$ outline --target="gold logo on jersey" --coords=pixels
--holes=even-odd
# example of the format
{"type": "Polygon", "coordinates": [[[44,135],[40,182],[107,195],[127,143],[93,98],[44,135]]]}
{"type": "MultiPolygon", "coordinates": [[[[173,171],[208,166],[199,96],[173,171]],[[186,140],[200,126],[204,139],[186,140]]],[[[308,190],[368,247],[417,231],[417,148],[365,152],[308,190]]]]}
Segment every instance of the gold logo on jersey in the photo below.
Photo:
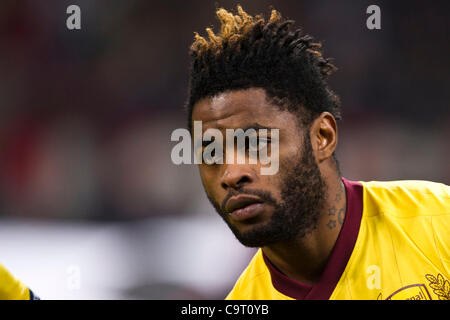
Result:
{"type": "Polygon", "coordinates": [[[429,284],[428,284],[433,291],[439,298],[439,300],[450,300],[450,284],[449,280],[445,280],[443,276],[439,273],[436,278],[430,274],[426,274],[425,277],[429,282],[429,284]]]}
{"type": "Polygon", "coordinates": [[[386,298],[386,300],[432,300],[430,295],[425,285],[423,284],[413,284],[399,289],[386,298]]]}

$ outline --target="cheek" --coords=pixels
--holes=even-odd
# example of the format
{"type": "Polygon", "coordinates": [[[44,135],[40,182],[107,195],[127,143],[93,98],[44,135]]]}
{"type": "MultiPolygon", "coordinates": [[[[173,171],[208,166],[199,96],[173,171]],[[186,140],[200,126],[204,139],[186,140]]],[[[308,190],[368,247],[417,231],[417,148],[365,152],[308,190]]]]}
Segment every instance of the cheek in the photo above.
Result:
{"type": "Polygon", "coordinates": [[[299,134],[292,134],[282,144],[280,141],[279,160],[279,172],[282,177],[285,177],[290,174],[295,165],[302,159],[303,140],[299,134]]]}
{"type": "Polygon", "coordinates": [[[301,157],[301,152],[303,144],[303,142],[298,135],[291,135],[287,141],[284,141],[284,143],[280,142],[279,156],[280,158],[280,167],[283,162],[292,162],[301,157]]]}
{"type": "Polygon", "coordinates": [[[291,148],[288,152],[280,153],[279,164],[279,170],[277,174],[269,177],[269,185],[276,186],[277,190],[277,196],[281,196],[281,191],[286,182],[286,180],[296,174],[294,169],[299,161],[301,157],[301,153],[299,151],[298,147],[296,148],[291,148]]]}
{"type": "Polygon", "coordinates": [[[206,166],[200,165],[199,168],[200,176],[202,183],[204,189],[208,196],[213,199],[216,199],[217,195],[217,191],[220,186],[217,182],[219,179],[216,175],[215,171],[210,168],[206,166]]]}
{"type": "Polygon", "coordinates": [[[282,174],[279,174],[283,171],[280,166],[280,169],[277,174],[273,175],[262,175],[259,177],[260,181],[261,190],[268,191],[275,200],[280,201],[281,199],[281,191],[283,183],[282,174]]]}

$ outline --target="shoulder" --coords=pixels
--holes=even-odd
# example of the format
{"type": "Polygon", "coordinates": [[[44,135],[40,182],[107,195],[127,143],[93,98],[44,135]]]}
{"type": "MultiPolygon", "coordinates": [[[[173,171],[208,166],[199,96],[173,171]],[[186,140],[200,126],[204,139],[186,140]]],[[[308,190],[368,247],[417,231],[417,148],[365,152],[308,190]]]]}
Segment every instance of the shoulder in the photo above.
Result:
{"type": "MultiPolygon", "coordinates": [[[[391,253],[393,265],[397,265],[401,259],[404,272],[431,265],[438,271],[444,274],[450,267],[450,244],[449,240],[450,220],[450,187],[444,184],[426,181],[392,181],[388,182],[363,182],[363,210],[362,231],[363,239],[373,239],[371,247],[374,252],[379,248],[383,248],[385,254],[391,253]],[[411,269],[408,263],[412,263],[415,267],[411,269]]],[[[385,262],[390,260],[386,257],[385,262]]]]}
{"type": "Polygon", "coordinates": [[[450,187],[445,184],[427,181],[413,180],[402,180],[400,181],[381,181],[359,182],[364,186],[363,201],[368,215],[384,214],[396,217],[406,217],[438,215],[450,215],[450,187]]]}
{"type": "Polygon", "coordinates": [[[19,280],[12,275],[1,263],[0,265],[0,300],[28,300],[31,298],[35,298],[31,294],[30,290],[19,280]]]}
{"type": "Polygon", "coordinates": [[[264,286],[264,282],[265,284],[268,276],[270,279],[270,275],[268,270],[264,263],[261,249],[259,249],[253,257],[249,264],[239,277],[233,288],[227,296],[226,299],[229,300],[238,300],[257,299],[254,294],[257,292],[262,293],[259,287],[264,286]]]}

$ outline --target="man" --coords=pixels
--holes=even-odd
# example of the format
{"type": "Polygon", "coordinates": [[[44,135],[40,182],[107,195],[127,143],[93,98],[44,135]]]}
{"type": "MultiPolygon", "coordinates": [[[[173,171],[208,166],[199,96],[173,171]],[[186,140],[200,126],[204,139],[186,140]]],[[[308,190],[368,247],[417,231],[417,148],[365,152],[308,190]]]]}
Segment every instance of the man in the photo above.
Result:
{"type": "Polygon", "coordinates": [[[308,36],[303,36],[300,30],[289,31],[293,21],[285,21],[275,9],[267,22],[260,16],[250,16],[238,5],[236,15],[223,9],[216,11],[222,26],[219,34],[207,28],[208,40],[197,34],[191,48],[190,96],[187,104],[190,130],[195,121],[201,121],[203,132],[210,129],[220,130],[256,127],[279,130],[279,171],[272,175],[261,175],[262,163],[200,163],[199,168],[202,182],[209,200],[240,242],[246,246],[260,248],[226,299],[450,299],[450,188],[443,184],[421,181],[363,182],[350,181],[340,176],[338,163],[334,155],[338,139],[336,119],[340,118],[339,98],[329,89],[326,79],[336,68],[322,56],[321,45],[308,36]]]}

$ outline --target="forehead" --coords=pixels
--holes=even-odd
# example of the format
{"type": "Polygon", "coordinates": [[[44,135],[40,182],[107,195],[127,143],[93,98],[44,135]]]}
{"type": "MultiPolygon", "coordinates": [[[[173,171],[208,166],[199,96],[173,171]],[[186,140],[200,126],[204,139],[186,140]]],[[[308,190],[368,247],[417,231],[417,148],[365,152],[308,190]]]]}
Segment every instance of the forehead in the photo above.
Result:
{"type": "Polygon", "coordinates": [[[281,111],[279,107],[270,103],[267,98],[265,91],[259,88],[252,88],[250,89],[230,91],[219,94],[213,97],[205,98],[196,103],[193,109],[192,116],[193,121],[202,121],[203,128],[236,128],[245,126],[251,123],[256,123],[271,127],[285,127],[291,123],[295,124],[294,115],[287,111],[281,111]]]}

